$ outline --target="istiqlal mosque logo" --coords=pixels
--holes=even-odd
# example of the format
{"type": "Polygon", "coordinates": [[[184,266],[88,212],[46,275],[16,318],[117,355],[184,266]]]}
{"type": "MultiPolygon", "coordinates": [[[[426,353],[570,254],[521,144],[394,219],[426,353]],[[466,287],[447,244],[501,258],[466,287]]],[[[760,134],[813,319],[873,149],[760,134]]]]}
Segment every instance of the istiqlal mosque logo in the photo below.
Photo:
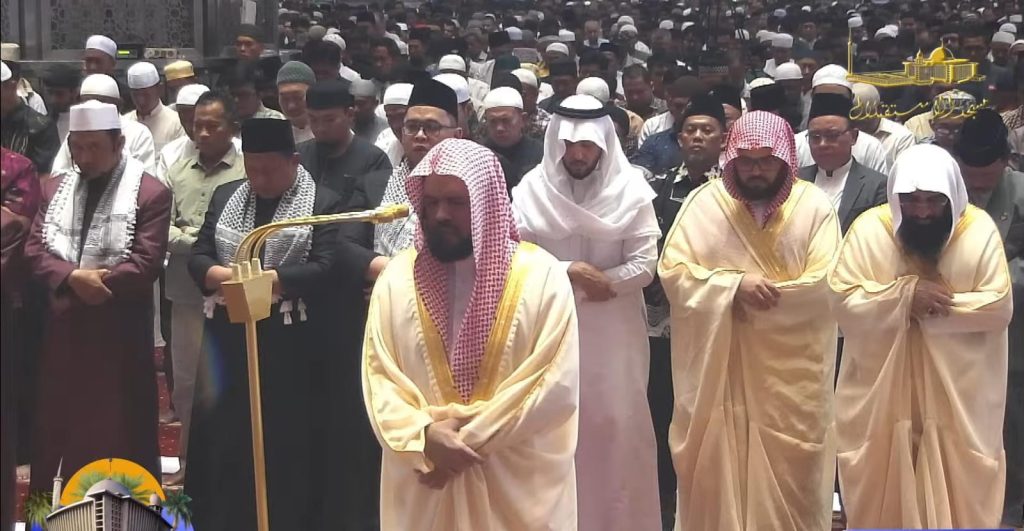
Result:
{"type": "MultiPolygon", "coordinates": [[[[848,81],[864,83],[883,88],[888,88],[909,86],[954,85],[971,82],[983,81],[985,77],[978,74],[978,63],[956,58],[942,46],[935,49],[926,57],[919,51],[914,60],[903,61],[904,69],[900,71],[886,71],[859,73],[854,72],[852,32],[848,42],[848,81]]],[[[910,109],[898,110],[896,105],[884,104],[866,104],[855,100],[850,119],[863,120],[875,118],[899,118],[911,115],[922,110],[928,111],[932,102],[921,103],[910,109]]],[[[984,100],[970,107],[957,109],[951,108],[931,109],[937,118],[945,118],[970,117],[980,109],[988,106],[988,100],[984,100]]]]}

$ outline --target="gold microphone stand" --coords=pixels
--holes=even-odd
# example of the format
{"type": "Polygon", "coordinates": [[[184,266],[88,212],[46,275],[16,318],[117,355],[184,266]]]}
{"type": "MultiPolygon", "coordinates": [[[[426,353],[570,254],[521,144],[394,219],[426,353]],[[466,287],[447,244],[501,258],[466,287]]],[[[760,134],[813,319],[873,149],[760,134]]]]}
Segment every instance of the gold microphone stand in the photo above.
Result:
{"type": "Polygon", "coordinates": [[[266,484],[266,476],[261,396],[259,373],[257,322],[269,317],[272,299],[272,278],[262,270],[259,256],[267,238],[277,231],[289,227],[350,222],[386,223],[409,215],[409,208],[405,205],[390,205],[367,211],[303,217],[271,223],[255,229],[246,236],[238,247],[232,265],[232,279],[223,283],[221,287],[230,322],[246,324],[247,361],[257,517],[258,531],[270,531],[266,484]]]}

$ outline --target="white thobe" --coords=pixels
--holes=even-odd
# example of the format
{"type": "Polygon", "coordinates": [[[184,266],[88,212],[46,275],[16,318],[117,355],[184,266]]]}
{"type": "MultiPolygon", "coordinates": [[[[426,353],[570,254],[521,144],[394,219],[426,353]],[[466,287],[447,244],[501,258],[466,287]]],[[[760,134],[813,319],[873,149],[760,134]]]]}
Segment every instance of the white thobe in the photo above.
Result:
{"type": "Polygon", "coordinates": [[[176,112],[159,102],[155,109],[148,115],[139,117],[137,109],[124,115],[124,119],[140,123],[148,128],[153,137],[155,151],[159,152],[163,147],[172,141],[185,135],[185,131],[176,112]]]}
{"type": "MultiPolygon", "coordinates": [[[[576,455],[579,529],[589,531],[656,530],[661,528],[655,439],[647,400],[650,354],[642,289],[652,281],[658,257],[656,235],[624,240],[600,241],[576,234],[558,240],[531,233],[521,221],[518,228],[523,239],[536,243],[569,266],[574,261],[586,262],[603,271],[612,282],[617,297],[604,302],[590,302],[582,290],[576,289],[576,304],[580,330],[580,435],[576,455]]],[[[655,216],[653,205],[648,204],[634,219],[627,232],[648,224],[655,216]]],[[[578,203],[580,187],[575,187],[573,199],[578,203]]]]}
{"type": "MultiPolygon", "coordinates": [[[[853,146],[852,151],[853,158],[860,164],[886,175],[890,174],[886,151],[879,140],[868,134],[858,134],[857,140],[853,146]]],[[[804,167],[816,164],[812,156],[806,131],[795,134],[798,162],[799,167],[804,167]]]]}
{"type": "MultiPolygon", "coordinates": [[[[153,177],[156,173],[156,151],[152,134],[145,126],[137,122],[121,118],[122,133],[125,139],[124,153],[142,162],[146,172],[153,177]]],[[[66,138],[56,156],[52,168],[53,173],[63,170],[73,170],[73,162],[66,138]]]]}
{"type": "Polygon", "coordinates": [[[645,121],[638,139],[638,147],[642,146],[648,137],[657,133],[671,129],[674,124],[674,119],[670,112],[664,112],[650,118],[645,121]]]}
{"type": "Polygon", "coordinates": [[[916,144],[917,140],[916,136],[906,126],[885,118],[881,118],[878,128],[872,136],[880,141],[886,153],[888,166],[891,168],[897,157],[906,149],[916,144]]]}

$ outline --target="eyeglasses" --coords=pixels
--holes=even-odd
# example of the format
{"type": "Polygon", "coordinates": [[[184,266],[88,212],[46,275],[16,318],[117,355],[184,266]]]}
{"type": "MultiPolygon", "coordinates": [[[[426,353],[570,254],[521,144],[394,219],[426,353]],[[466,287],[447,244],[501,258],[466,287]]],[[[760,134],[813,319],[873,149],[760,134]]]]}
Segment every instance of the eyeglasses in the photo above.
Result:
{"type": "Polygon", "coordinates": [[[808,132],[808,140],[813,144],[821,144],[826,142],[832,144],[837,143],[841,137],[849,131],[849,128],[841,131],[815,132],[808,132]]]}
{"type": "Polygon", "coordinates": [[[932,125],[933,131],[937,134],[952,136],[958,135],[961,131],[961,126],[943,125],[932,125]]]}
{"type": "Polygon", "coordinates": [[[403,133],[406,135],[414,136],[418,134],[422,131],[426,136],[437,136],[442,130],[451,129],[456,129],[456,127],[443,125],[439,123],[431,121],[423,122],[411,122],[407,121],[403,123],[403,133]]]}
{"type": "Polygon", "coordinates": [[[745,157],[739,157],[735,159],[736,167],[742,171],[750,171],[756,168],[767,171],[774,170],[781,161],[774,157],[753,158],[745,157]]]}
{"type": "Polygon", "coordinates": [[[901,195],[899,198],[900,205],[904,207],[910,207],[914,208],[925,207],[934,210],[946,207],[949,203],[949,199],[944,196],[933,196],[923,199],[916,198],[909,195],[901,195]]]}

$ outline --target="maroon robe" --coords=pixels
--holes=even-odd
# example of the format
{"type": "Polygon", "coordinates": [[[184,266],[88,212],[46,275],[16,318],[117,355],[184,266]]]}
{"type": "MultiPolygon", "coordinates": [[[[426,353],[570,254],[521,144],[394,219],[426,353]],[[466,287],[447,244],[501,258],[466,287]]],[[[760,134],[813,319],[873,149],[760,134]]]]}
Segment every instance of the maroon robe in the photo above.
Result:
{"type": "Polygon", "coordinates": [[[23,246],[39,202],[39,180],[34,166],[30,160],[3,147],[0,151],[0,234],[0,324],[0,377],[2,381],[0,388],[0,475],[0,530],[10,529],[14,526],[16,450],[18,436],[18,370],[21,360],[24,336],[20,329],[20,311],[21,289],[27,279],[27,269],[24,265],[23,246]]]}
{"type": "MultiPolygon", "coordinates": [[[[171,200],[171,192],[152,176],[143,175],[139,190],[135,229],[130,257],[112,268],[103,281],[114,297],[99,306],[86,305],[66,284],[67,277],[78,267],[48,252],[41,232],[49,202],[58,188],[60,176],[43,184],[42,202],[24,250],[35,279],[48,290],[50,302],[43,345],[40,355],[32,443],[31,489],[49,490],[59,462],[63,459],[62,473],[66,478],[92,461],[112,457],[130,460],[148,469],[159,481],[158,402],[154,360],[152,287],[164,265],[167,242],[171,200]]],[[[92,215],[86,210],[85,227],[92,215]]]]}

